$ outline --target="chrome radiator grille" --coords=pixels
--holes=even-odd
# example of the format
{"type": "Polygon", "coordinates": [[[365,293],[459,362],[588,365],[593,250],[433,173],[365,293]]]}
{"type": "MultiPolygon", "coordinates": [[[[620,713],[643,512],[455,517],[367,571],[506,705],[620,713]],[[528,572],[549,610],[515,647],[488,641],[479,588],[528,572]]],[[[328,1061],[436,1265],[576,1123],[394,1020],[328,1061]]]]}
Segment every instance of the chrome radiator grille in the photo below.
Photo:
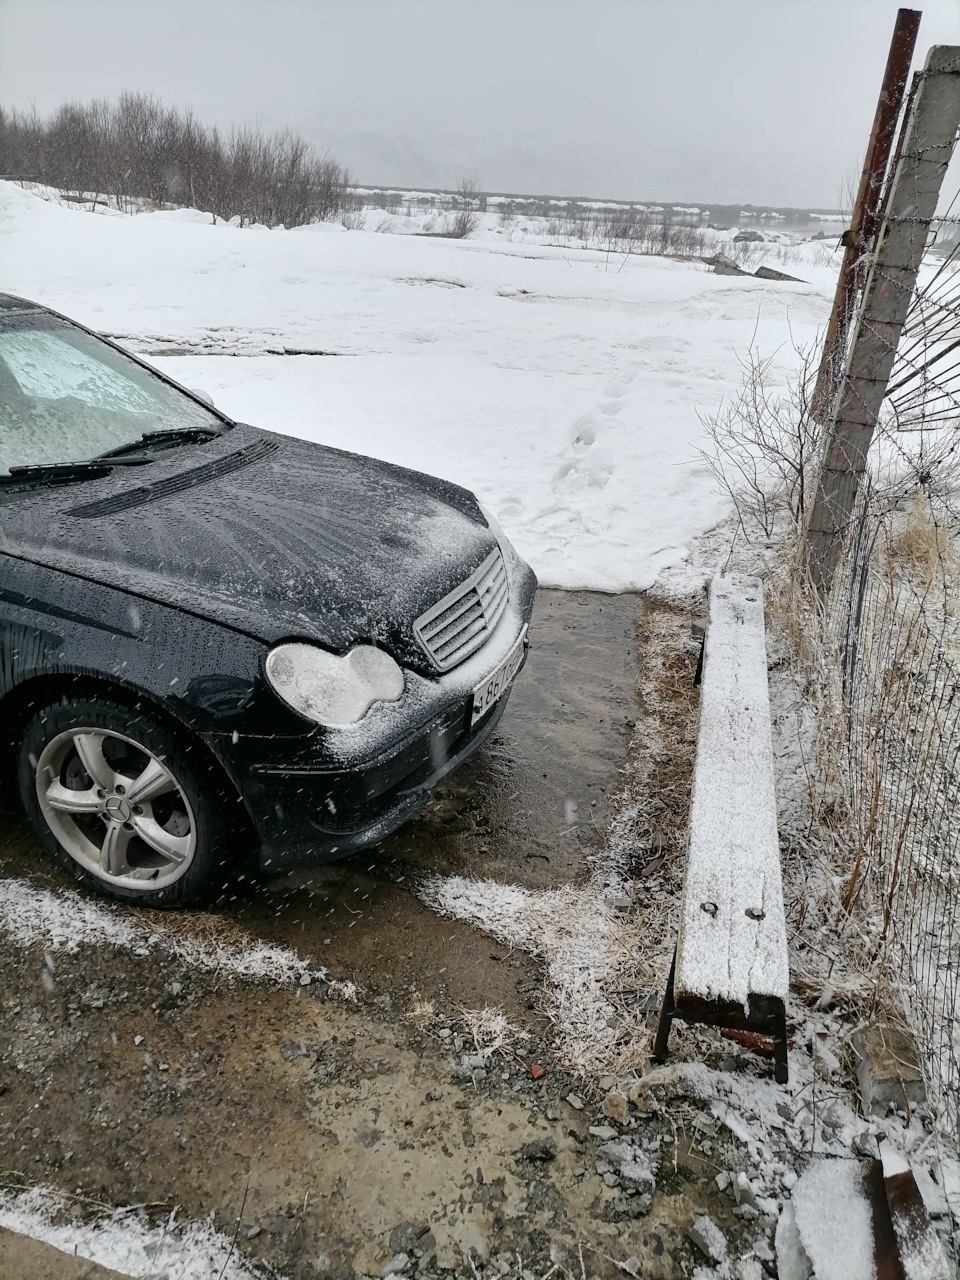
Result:
{"type": "Polygon", "coordinates": [[[508,585],[501,551],[497,547],[471,576],[418,618],[413,625],[418,640],[436,667],[442,671],[449,670],[479,648],[494,630],[502,615],[508,599],[508,585]]]}

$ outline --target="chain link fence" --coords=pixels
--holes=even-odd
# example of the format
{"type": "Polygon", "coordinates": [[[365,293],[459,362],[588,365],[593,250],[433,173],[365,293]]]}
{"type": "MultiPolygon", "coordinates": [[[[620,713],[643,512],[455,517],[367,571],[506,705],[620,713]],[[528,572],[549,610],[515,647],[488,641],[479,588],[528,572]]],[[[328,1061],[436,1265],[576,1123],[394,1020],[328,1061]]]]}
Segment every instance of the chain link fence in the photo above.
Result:
{"type": "Polygon", "coordinates": [[[909,501],[885,498],[865,482],[828,606],[828,630],[838,654],[843,681],[843,782],[855,843],[846,895],[848,907],[869,886],[882,905],[881,956],[888,977],[897,988],[921,1050],[928,1087],[960,1151],[960,870],[960,630],[956,586],[956,553],[951,531],[935,517],[932,502],[921,492],[909,501]]]}

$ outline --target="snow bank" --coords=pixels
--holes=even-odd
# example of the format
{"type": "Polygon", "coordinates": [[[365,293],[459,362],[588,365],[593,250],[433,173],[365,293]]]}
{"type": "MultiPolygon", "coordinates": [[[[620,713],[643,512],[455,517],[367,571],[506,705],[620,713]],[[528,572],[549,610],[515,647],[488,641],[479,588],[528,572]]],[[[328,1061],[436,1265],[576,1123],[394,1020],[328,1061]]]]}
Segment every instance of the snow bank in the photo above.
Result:
{"type": "Polygon", "coordinates": [[[89,1223],[63,1221],[65,1200],[50,1188],[39,1186],[20,1192],[0,1190],[0,1226],[50,1245],[67,1255],[80,1257],[126,1275],[163,1277],[167,1280],[208,1280],[215,1276],[227,1280],[254,1280],[262,1273],[250,1267],[232,1245],[230,1240],[207,1224],[177,1224],[174,1214],[164,1227],[146,1226],[132,1210],[116,1210],[111,1216],[89,1223]]]}
{"type": "Polygon", "coordinates": [[[661,569],[680,563],[693,536],[716,523],[727,510],[697,452],[701,439],[700,410],[710,412],[739,385],[737,354],[754,342],[764,354],[774,354],[773,376],[785,379],[797,364],[791,341],[810,342],[827,316],[834,273],[809,261],[794,269],[811,283],[787,284],[713,275],[701,264],[513,242],[485,225],[482,239],[462,241],[346,230],[333,224],[271,232],[216,225],[192,211],[109,218],[48,203],[10,183],[0,183],[0,235],[3,239],[4,288],[43,302],[125,342],[186,385],[204,388],[228,412],[247,421],[439,474],[476,490],[547,585],[614,591],[649,587],[661,569]],[[339,357],[267,355],[284,348],[339,353],[339,357]]]}
{"type": "Polygon", "coordinates": [[[459,876],[430,876],[416,890],[424,904],[449,917],[471,922],[502,942],[542,958],[547,970],[550,1007],[562,1059],[575,1070],[587,1071],[605,1065],[616,1040],[614,1010],[606,991],[629,954],[629,937],[625,922],[610,909],[595,881],[583,887],[541,891],[459,876]]]}
{"type": "MultiPolygon", "coordinates": [[[[234,976],[305,985],[315,980],[328,982],[326,970],[313,968],[288,947],[265,945],[235,927],[213,917],[166,918],[162,922],[92,901],[71,890],[55,892],[38,888],[20,879],[0,880],[0,927],[18,946],[41,945],[51,952],[75,952],[83,946],[113,945],[144,956],[155,950],[166,951],[192,967],[234,976]]],[[[347,984],[331,984],[348,997],[347,984]]]]}

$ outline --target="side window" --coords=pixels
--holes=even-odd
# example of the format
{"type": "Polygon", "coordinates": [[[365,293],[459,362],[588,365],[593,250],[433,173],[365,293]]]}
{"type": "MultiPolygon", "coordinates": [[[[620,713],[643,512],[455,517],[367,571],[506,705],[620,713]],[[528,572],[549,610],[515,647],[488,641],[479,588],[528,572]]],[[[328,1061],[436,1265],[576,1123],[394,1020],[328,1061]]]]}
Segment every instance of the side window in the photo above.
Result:
{"type": "Polygon", "coordinates": [[[137,413],[149,412],[152,406],[150,398],[135,383],[101,361],[92,358],[53,333],[40,330],[23,329],[0,334],[0,356],[26,396],[44,400],[74,399],[94,408],[137,413]]]}

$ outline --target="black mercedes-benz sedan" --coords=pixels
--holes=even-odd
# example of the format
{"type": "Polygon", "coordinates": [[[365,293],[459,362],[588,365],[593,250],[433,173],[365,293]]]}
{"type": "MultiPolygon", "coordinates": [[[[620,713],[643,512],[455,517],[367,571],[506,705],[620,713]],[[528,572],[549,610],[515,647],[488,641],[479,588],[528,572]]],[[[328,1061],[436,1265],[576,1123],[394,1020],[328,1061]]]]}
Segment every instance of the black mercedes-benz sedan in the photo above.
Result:
{"type": "Polygon", "coordinates": [[[17,777],[20,797],[39,839],[78,880],[122,899],[154,906],[201,901],[255,840],[264,868],[331,858],[376,843],[424,803],[432,787],[477,748],[496,725],[525,656],[536,578],[471,492],[448,482],[372,459],[242,425],[90,330],[27,300],[0,294],[0,752],[0,776],[17,777]]]}

